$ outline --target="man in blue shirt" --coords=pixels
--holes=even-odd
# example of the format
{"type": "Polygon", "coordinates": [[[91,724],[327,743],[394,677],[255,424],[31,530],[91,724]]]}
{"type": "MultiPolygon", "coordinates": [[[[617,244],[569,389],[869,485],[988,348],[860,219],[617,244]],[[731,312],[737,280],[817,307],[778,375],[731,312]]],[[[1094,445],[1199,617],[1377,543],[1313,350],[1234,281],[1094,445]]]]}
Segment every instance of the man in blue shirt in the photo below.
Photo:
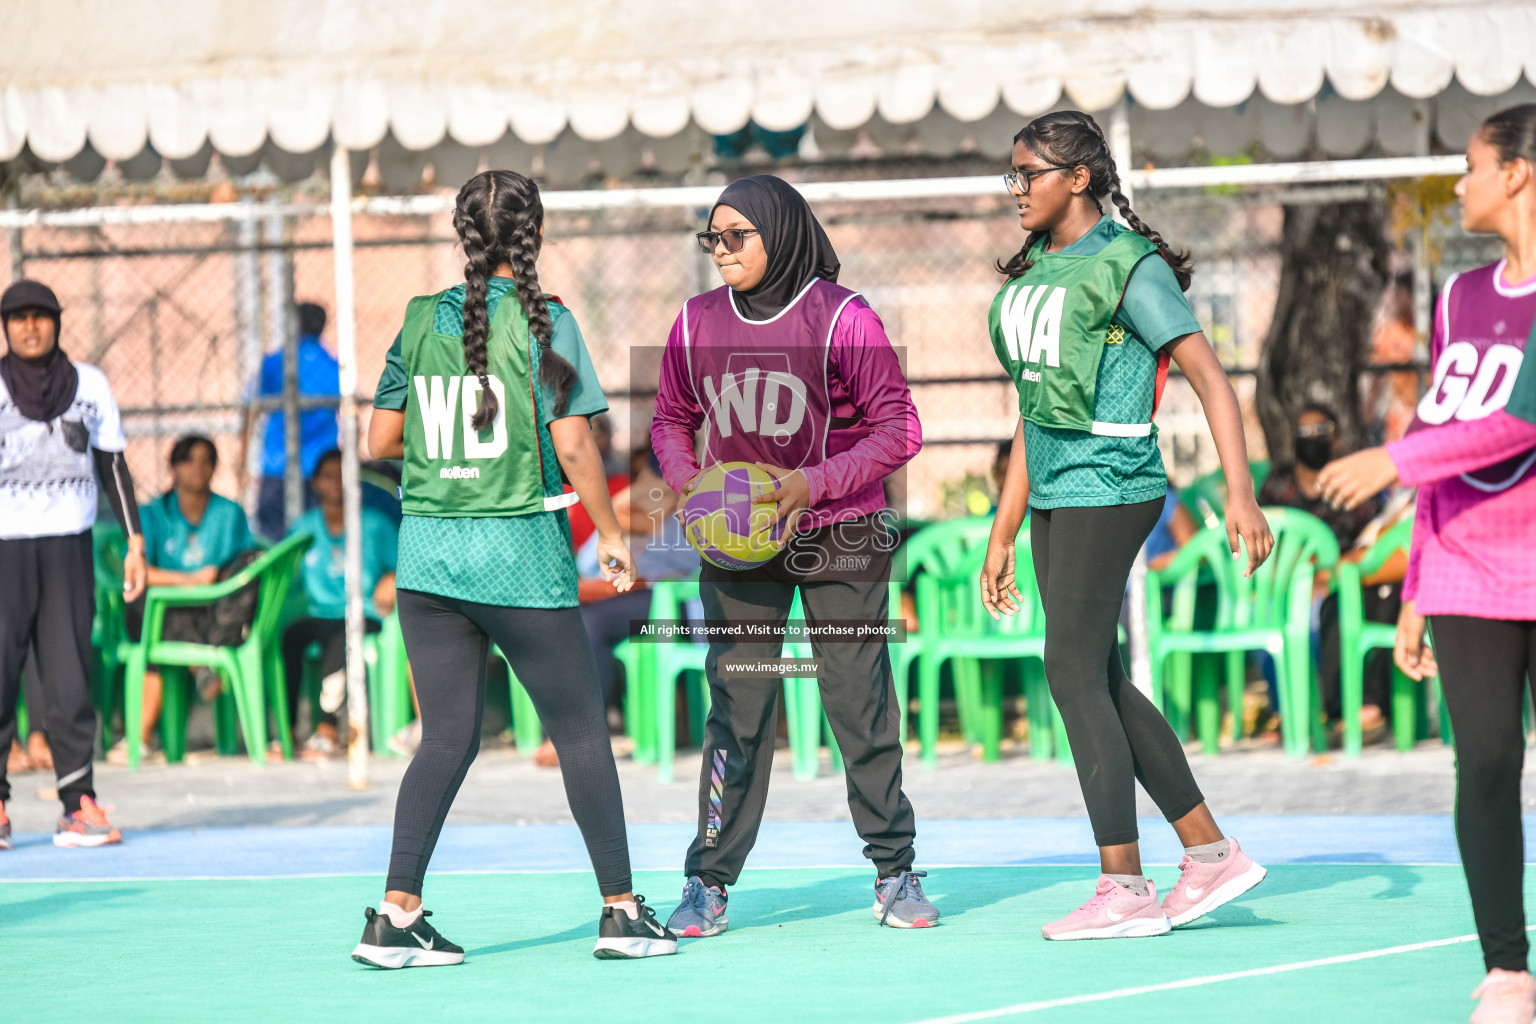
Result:
{"type": "MultiPolygon", "coordinates": [[[[288,532],[284,504],[284,477],[286,465],[286,416],[280,409],[270,412],[265,429],[258,490],[257,531],[275,542],[288,532]]],[[[298,390],[301,396],[340,396],[339,364],[319,341],[328,320],[324,308],[311,302],[297,305],[299,336],[297,359],[298,390]]],[[[321,455],[339,446],[337,416],[335,408],[315,408],[300,410],[300,458],[305,479],[312,477],[321,455]]],[[[283,394],[284,354],[281,350],[267,354],[263,360],[258,391],[260,397],[278,397],[283,394]]],[[[253,409],[247,413],[242,450],[247,450],[258,411],[253,409]]],[[[314,494],[305,488],[305,509],[314,508],[314,494]]],[[[241,467],[247,463],[242,455],[241,467]]]]}

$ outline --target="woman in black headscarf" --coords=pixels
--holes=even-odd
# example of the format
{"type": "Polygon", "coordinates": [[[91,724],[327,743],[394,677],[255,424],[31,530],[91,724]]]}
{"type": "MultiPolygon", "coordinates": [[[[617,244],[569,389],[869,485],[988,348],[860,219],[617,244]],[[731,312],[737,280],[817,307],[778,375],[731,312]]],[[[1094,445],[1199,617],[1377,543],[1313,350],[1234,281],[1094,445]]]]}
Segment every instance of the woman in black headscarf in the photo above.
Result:
{"type": "MultiPolygon", "coordinates": [[[[840,265],[828,238],[799,192],[777,177],[759,174],[730,184],[712,209],[708,230],[697,235],[702,249],[711,255],[725,286],[687,301],[666,344],[652,430],[652,442],[668,485],[686,498],[702,471],[694,450],[696,431],[705,431],[704,463],[754,462],[778,479],[777,489],[755,500],[774,503],[789,540],[772,560],[750,567],[703,564],[699,582],[707,622],[784,626],[798,590],[806,621],[887,623],[892,537],[885,520],[882,480],[914,456],[921,444],[919,422],[901,368],[877,315],[859,295],[836,284],[840,265]]],[[[722,661],[761,661],[782,655],[782,638],[764,639],[711,638],[706,672],[713,699],[705,733],[698,833],[686,856],[684,897],[668,925],[678,935],[710,936],[726,930],[726,888],[735,882],[755,839],[763,812],[773,752],[779,677],[721,676],[722,661]]],[[[906,680],[893,681],[884,635],[878,635],[832,644],[813,636],[814,655],[823,662],[821,697],[846,766],[850,809],[877,872],[874,916],[883,923],[906,928],[932,926],[939,917],[912,870],[915,815],[900,786],[906,680]]]]}
{"type": "MultiPolygon", "coordinates": [[[[21,280],[0,295],[0,319],[8,346],[0,362],[0,599],[0,751],[9,751],[15,737],[21,674],[29,646],[36,649],[39,680],[48,703],[47,729],[64,812],[53,839],[57,846],[97,846],[121,840],[94,799],[92,764],[97,725],[90,687],[94,578],[92,532],[98,501],[93,466],[128,537],[123,597],[132,602],[142,593],[147,575],[131,479],[122,453],[126,445],[114,397],[103,373],[92,365],[72,363],[58,345],[61,308],[52,290],[37,281],[21,280]]],[[[3,808],[10,789],[0,766],[0,850],[10,846],[10,827],[3,808]]]]}

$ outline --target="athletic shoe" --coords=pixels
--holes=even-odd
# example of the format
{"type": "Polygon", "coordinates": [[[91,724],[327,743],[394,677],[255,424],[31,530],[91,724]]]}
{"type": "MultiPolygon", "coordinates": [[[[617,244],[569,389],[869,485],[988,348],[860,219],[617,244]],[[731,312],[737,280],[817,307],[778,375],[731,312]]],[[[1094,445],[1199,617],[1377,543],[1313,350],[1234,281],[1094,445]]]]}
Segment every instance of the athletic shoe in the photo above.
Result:
{"type": "Polygon", "coordinates": [[[680,937],[712,937],[726,931],[728,927],[726,912],[728,896],[720,886],[705,886],[700,876],[690,876],[685,884],[680,905],[674,910],[667,924],[667,929],[680,937]]]}
{"type": "Polygon", "coordinates": [[[445,939],[426,919],[431,916],[431,911],[424,911],[416,921],[404,929],[395,927],[388,917],[371,907],[365,909],[366,924],[361,941],[352,952],[352,960],[383,969],[397,969],[406,967],[452,965],[462,963],[465,957],[463,949],[445,939]]]}
{"type": "Polygon", "coordinates": [[[4,803],[0,801],[0,850],[7,850],[12,848],[11,829],[11,825],[5,811],[4,803]]]}
{"type": "Polygon", "coordinates": [[[80,810],[69,816],[59,819],[53,841],[56,847],[94,847],[120,843],[122,839],[120,831],[109,824],[105,813],[90,796],[82,796],[80,810]]]}
{"type": "Polygon", "coordinates": [[[1163,901],[1162,909],[1174,927],[1189,923],[1257,886],[1267,875],[1266,869],[1251,860],[1241,849],[1237,839],[1229,839],[1230,851],[1228,858],[1216,863],[1200,863],[1185,855],[1180,863],[1181,877],[1163,901]]]}
{"type": "Polygon", "coordinates": [[[1530,1024],[1536,1016],[1536,982],[1528,971],[1517,972],[1500,969],[1489,970],[1485,979],[1472,994],[1472,998],[1481,1000],[1471,1019],[1471,1024],[1530,1024]]]}
{"type": "Polygon", "coordinates": [[[1140,896],[1104,875],[1100,875],[1095,896],[1066,917],[1042,927],[1044,938],[1055,940],[1069,940],[1152,936],[1169,932],[1171,925],[1157,901],[1155,886],[1148,880],[1148,895],[1140,896]]]}
{"type": "Polygon", "coordinates": [[[903,929],[933,927],[941,915],[924,894],[919,879],[926,876],[926,872],[902,870],[897,875],[877,880],[875,887],[876,898],[873,908],[873,915],[881,924],[903,929]]]}
{"type": "Polygon", "coordinates": [[[599,959],[628,959],[675,954],[677,950],[677,936],[657,921],[654,910],[645,905],[644,896],[636,895],[637,916],[632,918],[622,909],[612,906],[605,906],[600,916],[599,937],[594,949],[594,956],[599,959]]]}

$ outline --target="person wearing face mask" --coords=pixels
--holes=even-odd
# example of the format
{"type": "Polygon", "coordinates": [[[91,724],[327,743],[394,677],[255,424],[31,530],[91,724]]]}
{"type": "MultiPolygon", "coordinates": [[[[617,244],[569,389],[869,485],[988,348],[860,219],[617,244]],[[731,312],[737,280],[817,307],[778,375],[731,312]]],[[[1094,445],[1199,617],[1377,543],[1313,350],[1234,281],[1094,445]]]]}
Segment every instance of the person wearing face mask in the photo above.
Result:
{"type": "MultiPolygon", "coordinates": [[[[686,301],[666,342],[651,438],[667,485],[685,500],[705,466],[735,461],[755,462],[776,478],[779,488],[755,500],[775,503],[790,539],[774,559],[744,572],[703,565],[699,588],[707,622],[783,629],[798,590],[806,622],[886,623],[894,535],[885,522],[883,480],[916,454],[921,444],[919,421],[904,375],[878,315],[859,294],[837,284],[841,263],[805,199],[790,184],[769,174],[735,180],[719,197],[699,238],[725,285],[686,301]],[[703,459],[696,457],[698,433],[704,434],[703,459]]],[[[735,882],[756,839],[764,810],[774,749],[780,678],[722,674],[722,661],[756,662],[782,655],[782,636],[764,640],[711,637],[706,670],[712,698],[700,778],[698,832],[686,855],[683,898],[668,924],[679,935],[711,937],[727,930],[726,889],[735,882]]],[[[810,644],[825,670],[819,682],[823,705],[844,758],[850,811],[877,873],[873,914],[882,925],[926,929],[940,918],[914,871],[915,814],[902,789],[900,717],[885,637],[810,644]]]]}
{"type": "MultiPolygon", "coordinates": [[[[35,645],[39,678],[47,701],[47,729],[64,813],[53,836],[56,847],[94,847],[122,841],[95,800],[91,769],[98,725],[90,688],[91,630],[95,604],[92,529],[96,517],[98,475],[127,538],[123,585],[125,602],[137,599],[146,584],[145,548],[124,453],[126,444],[117,405],[106,376],[96,367],[71,361],[59,345],[61,307],[53,291],[41,282],[21,279],[0,295],[0,314],[8,349],[0,361],[0,600],[0,750],[9,750],[17,730],[17,700],[28,647],[35,645]]],[[[11,792],[0,768],[0,850],[10,847],[10,826],[3,807],[11,792]]]]}
{"type": "Polygon", "coordinates": [[[1337,539],[1341,550],[1350,550],[1361,533],[1382,509],[1380,499],[1373,496],[1351,510],[1338,509],[1325,500],[1319,480],[1320,470],[1344,452],[1340,451],[1337,417],[1329,407],[1318,404],[1308,404],[1296,416],[1294,431],[1295,462],[1290,466],[1276,466],[1260,489],[1258,499],[1261,505],[1294,508],[1312,514],[1326,523],[1337,539]]]}

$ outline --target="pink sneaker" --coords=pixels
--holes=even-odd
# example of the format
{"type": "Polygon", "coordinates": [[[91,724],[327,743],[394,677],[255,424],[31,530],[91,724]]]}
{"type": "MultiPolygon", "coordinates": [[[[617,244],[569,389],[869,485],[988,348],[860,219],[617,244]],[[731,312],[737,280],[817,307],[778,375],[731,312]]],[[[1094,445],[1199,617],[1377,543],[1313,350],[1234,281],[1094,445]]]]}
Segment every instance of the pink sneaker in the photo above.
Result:
{"type": "Polygon", "coordinates": [[[1528,971],[1517,972],[1500,969],[1489,970],[1484,982],[1472,993],[1472,998],[1480,998],[1480,1003],[1471,1018],[1471,1024],[1530,1024],[1536,1016],[1536,982],[1528,971]]]}
{"type": "Polygon", "coordinates": [[[1180,863],[1181,877],[1163,902],[1163,910],[1173,926],[1180,926],[1193,921],[1255,887],[1266,877],[1266,869],[1251,860],[1241,849],[1237,839],[1230,839],[1231,854],[1223,861],[1215,864],[1198,863],[1186,854],[1180,863]]]}
{"type": "Polygon", "coordinates": [[[1068,940],[1152,936],[1168,932],[1171,926],[1158,903],[1155,888],[1148,879],[1148,896],[1139,896],[1102,874],[1098,881],[1096,895],[1068,916],[1043,926],[1042,933],[1046,939],[1068,940]]]}

